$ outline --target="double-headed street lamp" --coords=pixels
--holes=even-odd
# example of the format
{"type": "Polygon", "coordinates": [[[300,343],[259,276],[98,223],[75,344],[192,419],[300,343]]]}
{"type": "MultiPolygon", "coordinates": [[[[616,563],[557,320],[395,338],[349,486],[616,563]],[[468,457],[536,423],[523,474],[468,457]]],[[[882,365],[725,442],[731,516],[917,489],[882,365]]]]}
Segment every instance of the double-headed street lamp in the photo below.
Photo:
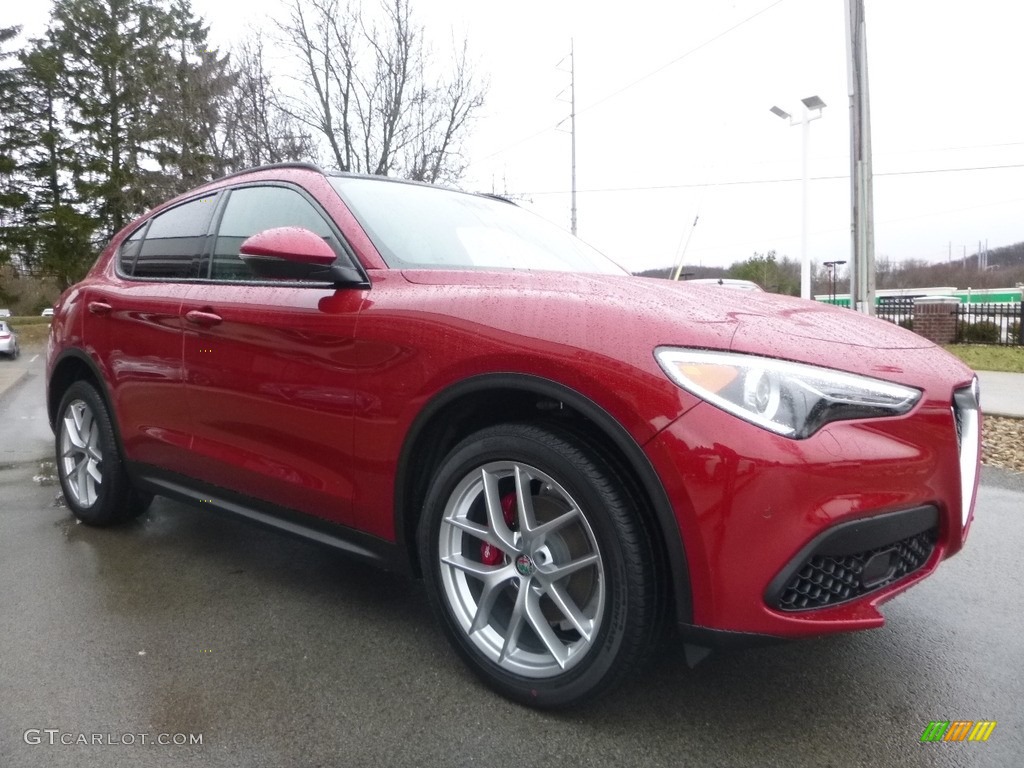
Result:
{"type": "Polygon", "coordinates": [[[809,126],[810,122],[821,117],[823,109],[826,105],[818,96],[814,95],[801,100],[803,105],[802,117],[798,119],[777,106],[771,107],[770,111],[782,119],[788,120],[791,126],[802,125],[802,219],[801,242],[801,297],[805,299],[811,298],[810,262],[807,247],[808,209],[808,170],[809,126]]]}
{"type": "Polygon", "coordinates": [[[848,263],[844,260],[837,260],[835,261],[828,261],[824,262],[824,266],[829,269],[830,277],[830,303],[835,304],[836,300],[836,284],[837,268],[848,263]]]}

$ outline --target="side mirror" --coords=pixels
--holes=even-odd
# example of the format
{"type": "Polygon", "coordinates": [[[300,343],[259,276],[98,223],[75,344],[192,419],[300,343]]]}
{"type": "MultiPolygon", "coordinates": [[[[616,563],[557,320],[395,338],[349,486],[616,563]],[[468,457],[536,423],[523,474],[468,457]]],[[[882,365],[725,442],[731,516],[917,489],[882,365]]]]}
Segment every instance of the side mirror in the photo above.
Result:
{"type": "Polygon", "coordinates": [[[335,263],[337,255],[327,242],[308,229],[297,227],[279,227],[258,232],[244,241],[239,250],[239,256],[252,270],[256,276],[271,279],[310,280],[320,282],[330,282],[336,285],[366,285],[365,278],[350,266],[335,263]]]}
{"type": "Polygon", "coordinates": [[[326,242],[309,230],[298,227],[280,227],[259,232],[245,240],[240,247],[240,257],[253,267],[256,260],[281,260],[297,264],[324,267],[334,262],[336,255],[326,242]]]}

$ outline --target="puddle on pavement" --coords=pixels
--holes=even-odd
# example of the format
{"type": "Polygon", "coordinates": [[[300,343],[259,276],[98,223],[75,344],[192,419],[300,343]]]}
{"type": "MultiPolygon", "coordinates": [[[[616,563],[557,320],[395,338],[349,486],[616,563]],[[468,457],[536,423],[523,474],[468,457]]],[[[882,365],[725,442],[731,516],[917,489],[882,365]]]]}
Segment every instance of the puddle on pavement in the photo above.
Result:
{"type": "Polygon", "coordinates": [[[74,540],[76,536],[81,535],[79,528],[82,522],[72,516],[68,516],[57,521],[54,525],[61,531],[64,536],[70,540],[74,540]]]}
{"type": "Polygon", "coordinates": [[[41,461],[39,464],[39,473],[33,476],[33,481],[39,485],[44,487],[54,485],[58,482],[56,472],[55,462],[51,461],[41,461]]]}

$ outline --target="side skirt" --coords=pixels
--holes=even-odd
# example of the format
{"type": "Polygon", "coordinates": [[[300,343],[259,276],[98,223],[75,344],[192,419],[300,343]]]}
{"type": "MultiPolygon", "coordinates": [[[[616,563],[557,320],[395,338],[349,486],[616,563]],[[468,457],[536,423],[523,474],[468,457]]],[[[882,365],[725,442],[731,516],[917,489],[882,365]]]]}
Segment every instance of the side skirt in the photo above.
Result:
{"type": "Polygon", "coordinates": [[[407,559],[396,544],[326,520],[272,504],[147,465],[131,462],[126,466],[136,488],[229,516],[243,519],[254,524],[322,545],[386,570],[409,574],[411,570],[407,559]]]}

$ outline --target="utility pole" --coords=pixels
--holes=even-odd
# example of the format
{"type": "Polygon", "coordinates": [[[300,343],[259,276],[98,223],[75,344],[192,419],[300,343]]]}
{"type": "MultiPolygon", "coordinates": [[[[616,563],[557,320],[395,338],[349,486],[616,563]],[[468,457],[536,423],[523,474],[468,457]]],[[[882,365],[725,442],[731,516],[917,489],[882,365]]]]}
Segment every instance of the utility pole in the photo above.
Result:
{"type": "MultiPolygon", "coordinates": [[[[571,234],[577,235],[576,168],[576,136],[575,113],[575,75],[574,52],[574,40],[570,38],[569,69],[570,78],[569,93],[570,115],[569,114],[571,143],[571,234]]],[[[559,100],[565,100],[561,98],[565,91],[563,90],[559,95],[559,100]]],[[[564,57],[559,64],[559,69],[566,59],[564,57]]],[[[565,123],[563,119],[559,126],[565,123]]]]}
{"type": "Polygon", "coordinates": [[[851,309],[870,315],[875,315],[875,283],[872,172],[866,33],[863,0],[845,0],[848,80],[851,128],[851,232],[852,244],[851,275],[851,309]]]}
{"type": "Polygon", "coordinates": [[[570,78],[571,100],[571,112],[570,116],[571,124],[571,233],[576,236],[577,230],[577,205],[576,196],[577,192],[576,177],[576,135],[575,112],[575,74],[574,51],[574,42],[571,38],[570,45],[570,78]]]}

